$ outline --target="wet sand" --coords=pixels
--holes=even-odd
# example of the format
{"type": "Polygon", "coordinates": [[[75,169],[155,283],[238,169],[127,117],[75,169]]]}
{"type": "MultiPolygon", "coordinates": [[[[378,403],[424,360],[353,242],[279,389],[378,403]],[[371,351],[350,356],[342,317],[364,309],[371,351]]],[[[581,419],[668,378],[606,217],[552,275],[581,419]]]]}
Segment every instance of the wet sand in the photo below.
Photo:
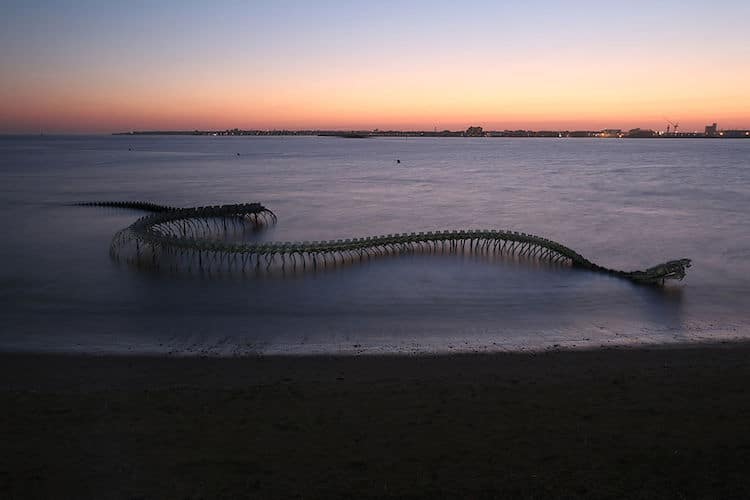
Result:
{"type": "Polygon", "coordinates": [[[454,497],[729,498],[750,496],[750,393],[750,343],[705,346],[429,357],[304,357],[186,358],[20,354],[0,354],[0,498],[257,498],[454,497]]]}

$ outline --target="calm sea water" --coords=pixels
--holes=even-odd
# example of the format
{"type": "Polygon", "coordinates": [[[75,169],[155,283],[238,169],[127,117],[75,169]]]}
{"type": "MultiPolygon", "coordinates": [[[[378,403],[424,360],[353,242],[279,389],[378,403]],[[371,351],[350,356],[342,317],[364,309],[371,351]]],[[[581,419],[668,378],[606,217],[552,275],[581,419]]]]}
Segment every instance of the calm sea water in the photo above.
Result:
{"type": "Polygon", "coordinates": [[[159,137],[0,137],[0,327],[0,350],[240,354],[244,353],[390,353],[474,351],[716,340],[750,338],[750,140],[410,139],[159,137]],[[260,201],[279,215],[279,225],[257,236],[267,240],[313,240],[444,229],[489,228],[517,230],[545,236],[572,247],[594,262],[621,269],[639,269],[684,256],[694,259],[686,280],[660,288],[636,286],[623,280],[586,271],[476,257],[416,255],[382,259],[322,272],[279,276],[220,279],[139,271],[113,263],[107,254],[110,237],[142,214],[133,211],[69,206],[70,201],[103,200],[143,200],[180,206],[260,201]]]}

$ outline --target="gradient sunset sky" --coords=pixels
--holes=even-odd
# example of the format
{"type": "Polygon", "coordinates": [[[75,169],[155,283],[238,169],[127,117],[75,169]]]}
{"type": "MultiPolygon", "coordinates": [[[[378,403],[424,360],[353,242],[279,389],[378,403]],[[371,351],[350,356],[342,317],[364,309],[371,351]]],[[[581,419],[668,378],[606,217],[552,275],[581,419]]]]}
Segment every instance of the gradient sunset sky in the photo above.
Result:
{"type": "Polygon", "coordinates": [[[463,129],[472,124],[489,129],[537,129],[666,128],[665,118],[680,122],[682,130],[702,130],[705,124],[718,121],[720,128],[750,128],[750,2],[744,1],[516,1],[259,1],[214,2],[164,1],[95,1],[47,2],[4,0],[0,5],[0,133],[71,133],[161,129],[291,128],[368,129],[463,129]]]}

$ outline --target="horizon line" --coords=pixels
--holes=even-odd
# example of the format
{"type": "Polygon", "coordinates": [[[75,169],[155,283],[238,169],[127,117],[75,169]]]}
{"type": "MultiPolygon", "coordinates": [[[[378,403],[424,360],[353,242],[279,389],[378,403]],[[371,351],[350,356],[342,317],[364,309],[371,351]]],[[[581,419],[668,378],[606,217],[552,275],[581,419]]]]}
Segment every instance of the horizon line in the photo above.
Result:
{"type": "Polygon", "coordinates": [[[307,133],[358,133],[379,134],[396,133],[411,134],[422,133],[426,134],[457,133],[465,133],[477,128],[482,133],[524,132],[533,133],[597,133],[617,131],[623,132],[640,131],[646,132],[651,131],[657,134],[688,134],[703,133],[711,127],[715,127],[714,132],[739,131],[748,131],[750,127],[741,127],[719,128],[716,122],[705,124],[704,130],[694,129],[680,129],[677,133],[673,128],[667,127],[665,132],[661,129],[646,126],[629,128],[614,127],[578,128],[565,127],[531,128],[490,128],[486,129],[480,125],[471,125],[465,128],[452,129],[448,128],[398,128],[334,127],[330,128],[308,127],[265,127],[241,128],[237,127],[217,128],[165,128],[113,130],[105,131],[55,131],[45,132],[43,127],[39,127],[39,132],[34,131],[0,132],[0,136],[79,135],[127,135],[150,134],[207,134],[232,132],[237,133],[270,132],[307,133]]]}

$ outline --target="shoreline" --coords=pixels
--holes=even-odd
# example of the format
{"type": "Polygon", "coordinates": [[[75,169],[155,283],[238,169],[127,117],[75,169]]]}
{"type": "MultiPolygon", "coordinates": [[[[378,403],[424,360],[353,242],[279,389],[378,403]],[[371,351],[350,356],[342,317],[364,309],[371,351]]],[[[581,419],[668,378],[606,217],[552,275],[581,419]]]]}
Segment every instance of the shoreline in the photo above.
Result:
{"type": "Polygon", "coordinates": [[[123,357],[177,359],[233,359],[273,357],[307,358],[392,357],[401,358],[509,355],[537,355],[545,353],[623,350],[656,350],[716,348],[728,348],[750,346],[750,338],[738,335],[736,328],[704,332],[694,338],[683,337],[678,340],[660,336],[652,340],[636,337],[623,342],[610,339],[593,341],[589,338],[573,339],[558,339],[533,343],[524,338],[499,343],[457,338],[447,342],[443,339],[421,344],[406,339],[403,344],[353,343],[283,343],[236,346],[231,343],[180,345],[176,343],[161,342],[137,344],[133,347],[94,346],[78,344],[74,347],[42,348],[39,343],[27,345],[10,343],[0,344],[0,355],[108,357],[119,358],[123,357]]]}
{"type": "Polygon", "coordinates": [[[471,139],[486,138],[514,138],[577,139],[586,138],[609,139],[750,139],[750,130],[742,129],[728,129],[709,134],[702,132],[692,132],[666,133],[649,129],[634,129],[628,132],[618,129],[574,130],[495,130],[470,133],[466,131],[443,131],[395,130],[383,131],[361,130],[316,130],[255,129],[249,130],[228,129],[224,130],[152,130],[111,132],[112,136],[146,137],[163,136],[248,137],[309,137],[354,138],[362,139],[371,138],[467,138],[471,139]]]}
{"type": "Polygon", "coordinates": [[[750,458],[750,401],[745,382],[750,379],[750,341],[695,345],[434,356],[261,356],[230,358],[0,353],[0,430],[5,449],[0,460],[0,493],[1,497],[154,498],[219,497],[289,498],[406,497],[470,497],[699,498],[748,496],[750,484],[744,465],[750,458]]]}

